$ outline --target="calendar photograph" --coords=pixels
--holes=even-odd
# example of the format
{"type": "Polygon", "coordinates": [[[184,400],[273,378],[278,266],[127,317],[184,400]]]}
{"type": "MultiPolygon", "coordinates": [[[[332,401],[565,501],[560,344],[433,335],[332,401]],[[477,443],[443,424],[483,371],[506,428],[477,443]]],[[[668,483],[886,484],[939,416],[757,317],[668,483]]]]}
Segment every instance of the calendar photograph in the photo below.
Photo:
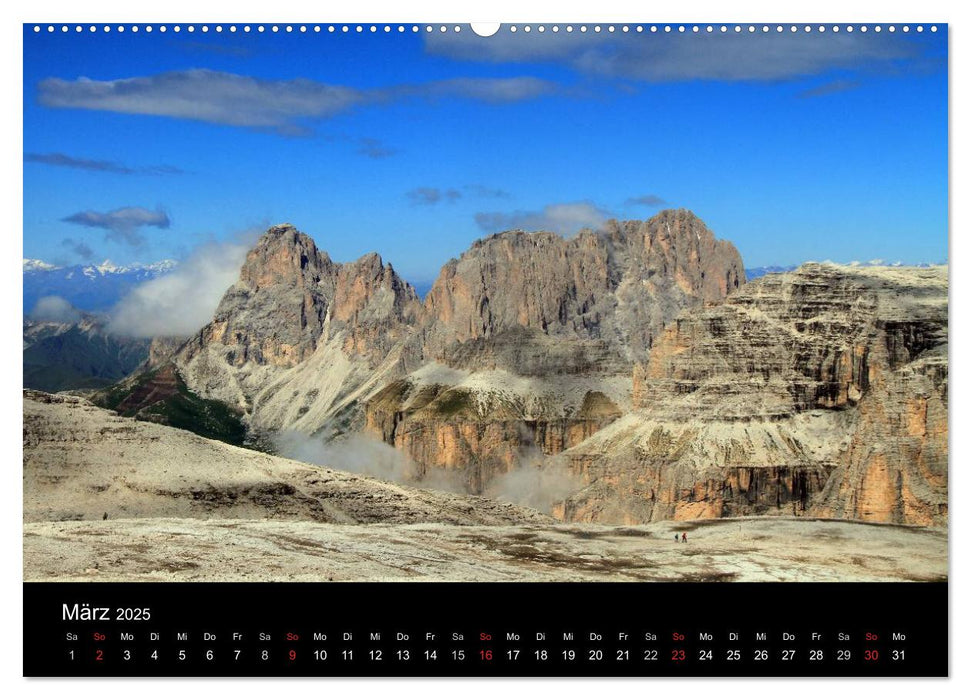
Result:
{"type": "Polygon", "coordinates": [[[400,584],[683,584],[948,582],[948,395],[948,25],[850,25],[455,24],[167,24],[23,25],[23,576],[25,583],[180,583],[381,584],[384,599],[400,584]]]}

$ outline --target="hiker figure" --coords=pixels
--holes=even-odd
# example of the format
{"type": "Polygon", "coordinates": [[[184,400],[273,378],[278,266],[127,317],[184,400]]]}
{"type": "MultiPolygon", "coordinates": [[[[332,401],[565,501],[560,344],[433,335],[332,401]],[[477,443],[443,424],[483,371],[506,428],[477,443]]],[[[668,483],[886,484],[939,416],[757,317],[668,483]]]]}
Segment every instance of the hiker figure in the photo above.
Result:
{"type": "Polygon", "coordinates": [[[686,543],[687,541],[687,536],[685,531],[681,536],[681,541],[682,543],[686,543]]]}
{"type": "Polygon", "coordinates": [[[108,514],[105,512],[103,516],[103,520],[107,520],[108,518],[108,514]]]}
{"type": "Polygon", "coordinates": [[[679,537],[677,533],[675,533],[674,536],[674,541],[677,543],[679,541],[679,537]]]}

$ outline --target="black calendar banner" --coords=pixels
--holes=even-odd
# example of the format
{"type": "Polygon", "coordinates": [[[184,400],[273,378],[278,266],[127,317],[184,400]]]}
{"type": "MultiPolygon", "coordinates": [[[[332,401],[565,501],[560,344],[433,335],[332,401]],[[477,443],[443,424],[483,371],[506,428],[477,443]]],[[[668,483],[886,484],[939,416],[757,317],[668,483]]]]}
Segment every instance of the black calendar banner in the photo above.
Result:
{"type": "Polygon", "coordinates": [[[159,584],[26,583],[25,588],[25,676],[605,676],[678,677],[705,676],[946,676],[948,672],[947,583],[722,584],[615,584],[209,583],[159,584]]]}

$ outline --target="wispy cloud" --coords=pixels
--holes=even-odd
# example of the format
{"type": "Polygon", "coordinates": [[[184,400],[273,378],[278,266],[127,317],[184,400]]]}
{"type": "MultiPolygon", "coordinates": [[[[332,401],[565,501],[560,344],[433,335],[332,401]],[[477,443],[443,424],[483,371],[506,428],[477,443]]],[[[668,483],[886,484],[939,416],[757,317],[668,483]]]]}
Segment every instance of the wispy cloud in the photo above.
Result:
{"type": "Polygon", "coordinates": [[[202,69],[170,72],[149,76],[103,81],[82,78],[72,81],[55,78],[44,79],[39,85],[39,102],[48,107],[84,109],[170,117],[243,127],[273,129],[293,134],[305,131],[295,120],[328,117],[347,110],[366,101],[364,93],[353,88],[323,84],[308,80],[270,81],[239,75],[202,69]]]}
{"type": "Polygon", "coordinates": [[[673,33],[637,34],[576,32],[516,33],[503,30],[492,37],[482,38],[471,32],[429,34],[424,37],[427,52],[467,61],[506,63],[531,63],[554,62],[567,64],[581,73],[654,83],[696,80],[736,81],[774,81],[817,75],[836,69],[895,70],[922,62],[925,47],[918,38],[905,35],[817,32],[755,34],[728,32],[699,33],[688,36],[673,33]]]}
{"type": "Polygon", "coordinates": [[[655,194],[648,194],[640,196],[631,197],[624,201],[626,206],[634,206],[657,207],[666,205],[667,201],[655,194]]]}
{"type": "Polygon", "coordinates": [[[386,145],[379,139],[363,137],[357,140],[357,147],[356,152],[369,158],[374,159],[382,159],[390,157],[398,152],[397,150],[386,145]]]}
{"type": "Polygon", "coordinates": [[[417,187],[405,193],[406,197],[411,200],[412,204],[429,206],[441,203],[452,203],[466,196],[484,199],[506,199],[510,197],[509,193],[501,189],[489,187],[479,184],[469,184],[458,187],[448,188],[426,187],[417,187]]]}
{"type": "Polygon", "coordinates": [[[94,258],[94,250],[84,241],[71,238],[66,238],[62,240],[62,246],[68,249],[83,260],[90,260],[94,258]]]}
{"type": "Polygon", "coordinates": [[[511,196],[509,192],[498,188],[494,188],[478,184],[472,184],[463,186],[463,190],[472,196],[484,198],[506,199],[511,196]]]}
{"type": "Polygon", "coordinates": [[[494,103],[518,102],[562,92],[563,88],[556,83],[533,77],[489,78],[470,78],[462,77],[420,84],[398,86],[376,92],[383,93],[383,99],[399,99],[407,97],[415,97],[428,99],[453,98],[462,98],[494,103]]]}
{"type": "Polygon", "coordinates": [[[167,213],[160,209],[152,210],[140,207],[125,207],[106,212],[100,212],[89,210],[75,213],[61,220],[87,227],[103,229],[108,232],[106,238],[133,246],[139,246],[146,242],[140,230],[144,227],[153,227],[166,230],[171,225],[171,221],[167,213]]]}
{"type": "Polygon", "coordinates": [[[445,189],[441,189],[433,187],[419,187],[406,192],[406,197],[413,203],[411,204],[429,206],[444,202],[450,203],[462,198],[462,193],[454,188],[445,189]]]}
{"type": "Polygon", "coordinates": [[[481,212],[475,215],[476,224],[487,233],[513,229],[520,229],[529,231],[542,230],[552,231],[565,236],[573,235],[583,228],[598,229],[611,216],[609,212],[589,201],[547,204],[540,210],[529,211],[519,210],[511,212],[481,212]]]}
{"type": "Polygon", "coordinates": [[[841,79],[831,81],[803,91],[799,92],[797,96],[801,98],[809,98],[820,97],[856,89],[861,85],[860,81],[854,80],[845,80],[841,79]]]}
{"type": "Polygon", "coordinates": [[[79,158],[60,153],[24,153],[24,161],[44,164],[54,166],[127,175],[166,175],[183,174],[184,171],[176,167],[168,165],[158,165],[138,167],[130,167],[115,161],[98,160],[79,158]]]}
{"type": "Polygon", "coordinates": [[[285,135],[306,135],[310,130],[307,122],[325,119],[358,107],[410,99],[462,98],[494,103],[522,101],[554,93],[561,89],[557,84],[531,77],[493,78],[457,78],[426,83],[369,89],[327,84],[307,79],[269,80],[203,69],[194,69],[137,77],[100,81],[82,77],[75,80],[48,78],[38,84],[38,100],[47,107],[95,110],[166,117],[248,128],[272,130],[285,135]]]}

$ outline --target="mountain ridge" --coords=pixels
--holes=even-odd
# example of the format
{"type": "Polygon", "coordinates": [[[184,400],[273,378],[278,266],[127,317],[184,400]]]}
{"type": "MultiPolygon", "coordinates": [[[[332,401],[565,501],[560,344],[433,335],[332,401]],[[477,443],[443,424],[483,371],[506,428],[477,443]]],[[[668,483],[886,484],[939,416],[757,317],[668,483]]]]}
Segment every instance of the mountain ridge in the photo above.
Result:
{"type": "Polygon", "coordinates": [[[374,252],[349,263],[336,263],[307,236],[289,224],[271,227],[247,256],[238,280],[225,294],[212,321],[186,342],[165,352],[160,342],[155,362],[171,362],[190,394],[226,404],[255,435],[288,431],[323,443],[363,434],[395,448],[419,479],[459,481],[469,493],[488,493],[511,475],[545,464],[576,486],[555,508],[567,520],[637,522],[744,514],[833,513],[880,521],[935,523],[946,517],[946,472],[941,487],[941,454],[946,455],[946,394],[938,398],[947,360],[893,360],[906,344],[947,345],[947,270],[942,269],[809,264],[748,283],[740,255],[687,210],[666,210],[646,221],[611,222],[568,239],[548,232],[505,231],[482,238],[444,266],[424,299],[374,252]],[[885,450],[875,457],[860,448],[859,424],[884,437],[885,450]],[[859,478],[886,485],[894,473],[911,480],[908,494],[859,485],[859,478]],[[927,399],[934,406],[923,435],[917,420],[900,416],[927,399]],[[892,455],[895,449],[921,458],[925,475],[910,474],[892,455]],[[894,435],[903,428],[916,431],[906,448],[894,435]]]}

